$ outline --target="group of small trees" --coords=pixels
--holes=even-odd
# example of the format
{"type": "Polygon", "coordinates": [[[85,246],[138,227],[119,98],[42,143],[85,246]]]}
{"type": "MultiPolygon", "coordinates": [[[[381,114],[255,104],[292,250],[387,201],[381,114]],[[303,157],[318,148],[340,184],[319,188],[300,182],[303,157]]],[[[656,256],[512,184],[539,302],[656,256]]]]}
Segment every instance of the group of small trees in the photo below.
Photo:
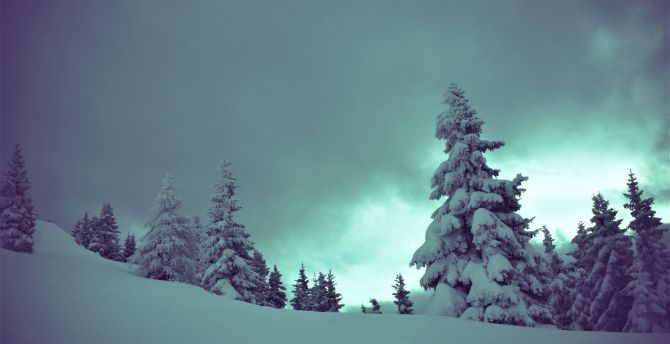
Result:
{"type": "Polygon", "coordinates": [[[37,217],[33,209],[32,200],[28,194],[31,185],[27,175],[25,163],[20,146],[16,144],[13,150],[12,156],[8,164],[8,168],[0,182],[0,243],[3,248],[18,252],[32,253],[33,249],[33,234],[35,230],[35,225],[37,217]]]}
{"type": "Polygon", "coordinates": [[[250,234],[243,225],[235,221],[234,214],[241,209],[235,197],[238,186],[229,162],[223,161],[220,166],[220,180],[215,186],[215,190],[208,213],[209,217],[208,224],[203,227],[197,217],[190,220],[180,212],[181,200],[178,196],[172,175],[166,174],[154,205],[154,215],[147,225],[148,230],[137,253],[129,260],[137,265],[138,273],[149,278],[195,284],[217,295],[225,295],[247,302],[279,308],[284,308],[286,301],[285,289],[281,281],[281,275],[276,267],[270,272],[262,255],[249,238],[250,234]]]}
{"type": "MultiPolygon", "coordinates": [[[[413,309],[411,308],[413,304],[409,299],[410,291],[405,289],[405,284],[404,279],[400,273],[395,278],[393,287],[395,291],[392,295],[393,295],[395,300],[393,302],[397,307],[398,314],[413,314],[413,309]]],[[[382,313],[379,302],[375,298],[371,298],[369,301],[372,307],[368,308],[361,304],[361,309],[362,313],[373,314],[380,314],[382,313]]]]}
{"type": "Polygon", "coordinates": [[[93,252],[97,253],[101,256],[108,259],[125,262],[128,258],[134,254],[135,248],[135,240],[134,235],[128,234],[124,243],[123,248],[119,243],[119,232],[112,206],[108,203],[104,203],[101,209],[99,216],[89,217],[88,212],[85,213],[83,218],[77,221],[71,233],[76,243],[93,252]]]}
{"type": "Polygon", "coordinates": [[[600,193],[593,197],[592,226],[586,229],[582,223],[573,242],[578,247],[573,253],[574,263],[563,262],[556,253],[553,239],[547,229],[528,230],[530,221],[517,213],[520,208],[519,198],[524,190],[520,184],[528,178],[518,175],[512,180],[497,179],[499,171],[488,166],[482,153],[500,148],[504,142],[480,140],[483,121],[477,117],[461,89],[452,83],[445,97],[450,109],[437,117],[436,136],[445,140],[448,159],[441,164],[433,175],[431,199],[448,198],[432,215],[433,221],[427,229],[425,242],[414,254],[410,265],[427,268],[420,282],[423,288],[435,290],[431,312],[481,321],[519,325],[552,324],[568,329],[647,332],[656,331],[669,331],[670,287],[670,259],[662,238],[661,223],[651,208],[653,198],[643,199],[634,175],[630,173],[626,205],[634,219],[627,228],[621,228],[621,220],[616,220],[616,213],[600,193]],[[541,230],[544,234],[544,255],[538,252],[529,241],[541,230]],[[626,229],[633,230],[632,237],[625,234],[626,229]]]}
{"type": "Polygon", "coordinates": [[[622,228],[620,219],[616,219],[617,212],[609,207],[609,203],[600,193],[593,197],[592,226],[587,228],[580,223],[577,235],[571,242],[577,247],[571,254],[575,262],[565,263],[555,272],[552,305],[556,313],[556,326],[567,329],[635,332],[670,332],[670,256],[664,243],[660,219],[656,217],[652,206],[654,201],[652,197],[644,198],[635,176],[631,170],[628,181],[627,201],[624,207],[629,210],[633,219],[628,226],[622,228]],[[627,229],[631,231],[630,235],[626,234],[627,229]]]}
{"type": "Polygon", "coordinates": [[[289,301],[294,310],[305,311],[330,312],[338,312],[345,305],[340,303],[342,296],[336,290],[336,284],[334,280],[334,274],[330,270],[327,275],[320,272],[314,277],[312,287],[309,286],[309,282],[306,275],[304,265],[301,264],[298,277],[293,286],[293,293],[294,297],[289,301]]]}

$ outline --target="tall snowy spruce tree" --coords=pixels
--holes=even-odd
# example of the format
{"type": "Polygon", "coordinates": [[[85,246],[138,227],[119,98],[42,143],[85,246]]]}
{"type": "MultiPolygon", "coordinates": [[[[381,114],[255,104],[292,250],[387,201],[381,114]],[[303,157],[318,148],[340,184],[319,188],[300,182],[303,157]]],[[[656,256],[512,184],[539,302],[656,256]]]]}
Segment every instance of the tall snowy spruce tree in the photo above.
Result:
{"type": "Polygon", "coordinates": [[[393,287],[395,291],[392,295],[393,295],[395,299],[393,302],[397,307],[399,314],[412,314],[414,309],[410,308],[414,305],[409,299],[410,291],[405,289],[405,284],[404,279],[401,274],[397,274],[393,287]]]}
{"type": "Polygon", "coordinates": [[[446,201],[432,215],[433,221],[426,230],[425,242],[415,253],[410,263],[418,268],[426,267],[426,271],[420,282],[423,287],[435,289],[427,312],[489,322],[532,326],[538,323],[552,323],[551,315],[546,306],[548,291],[537,271],[542,256],[529,244],[529,239],[537,232],[528,230],[529,221],[516,213],[520,208],[518,199],[523,191],[520,184],[528,178],[518,175],[512,180],[497,179],[499,171],[487,166],[483,153],[500,148],[505,144],[499,141],[487,141],[480,138],[483,122],[470,106],[461,89],[453,83],[449,88],[444,101],[450,109],[437,117],[436,138],[446,140],[445,152],[449,156],[437,169],[432,178],[432,192],[430,198],[436,200],[446,196],[446,201]]]}
{"type": "Polygon", "coordinates": [[[287,299],[285,291],[286,289],[281,280],[282,275],[275,264],[273,270],[269,275],[268,286],[268,291],[266,300],[268,304],[272,307],[282,309],[286,307],[287,299]]]}
{"type": "Polygon", "coordinates": [[[235,197],[236,191],[238,187],[237,182],[232,173],[230,162],[223,161],[220,166],[221,179],[215,186],[215,193],[211,199],[212,204],[209,210],[210,224],[206,227],[207,237],[200,260],[202,271],[200,285],[207,290],[220,295],[231,293],[238,295],[231,295],[245,302],[256,303],[256,290],[263,282],[253,267],[253,259],[249,254],[255,247],[249,239],[249,234],[243,225],[234,221],[234,213],[241,209],[235,197]]]}
{"type": "Polygon", "coordinates": [[[305,272],[304,264],[301,264],[299,272],[298,278],[293,286],[293,297],[290,301],[291,306],[295,310],[309,310],[310,308],[309,302],[310,298],[310,290],[309,286],[308,279],[305,272]]]}
{"type": "Polygon", "coordinates": [[[33,236],[37,217],[33,209],[32,200],[28,194],[31,185],[27,175],[25,163],[20,146],[17,143],[14,148],[11,160],[8,163],[8,168],[4,175],[4,179],[0,185],[0,243],[2,247],[13,251],[20,252],[32,253],[33,249],[33,236]]]}
{"type": "Polygon", "coordinates": [[[613,331],[621,331],[626,321],[626,316],[631,305],[632,299],[624,290],[629,280],[625,272],[631,264],[632,258],[631,241],[620,227],[621,220],[616,219],[617,212],[609,207],[609,203],[600,193],[593,197],[592,222],[593,226],[588,229],[578,249],[582,252],[576,256],[580,257],[576,263],[579,268],[583,270],[583,281],[577,284],[575,299],[569,314],[574,322],[574,328],[582,330],[613,331]]]}
{"type": "Polygon", "coordinates": [[[153,217],[146,225],[148,231],[142,239],[142,246],[130,260],[139,266],[138,270],[140,274],[146,277],[160,280],[184,282],[192,282],[195,269],[196,246],[194,240],[195,236],[186,217],[179,212],[182,204],[174,185],[174,180],[170,174],[166,174],[162,181],[162,186],[155,200],[153,217]]]}
{"type": "Polygon", "coordinates": [[[88,248],[92,251],[97,253],[101,256],[105,258],[118,261],[122,259],[121,254],[118,236],[119,232],[111,205],[108,203],[104,203],[101,209],[99,217],[92,223],[91,240],[88,248]]]}
{"type": "Polygon", "coordinates": [[[634,237],[636,252],[633,262],[627,272],[631,280],[626,288],[628,294],[633,298],[632,307],[628,314],[623,330],[627,332],[670,332],[670,258],[663,240],[663,230],[658,228],[661,224],[660,218],[655,217],[655,212],[652,207],[654,201],[653,197],[643,198],[643,192],[639,187],[636,177],[631,170],[627,185],[629,191],[623,195],[629,200],[623,207],[629,209],[633,219],[628,226],[636,233],[634,237]]]}

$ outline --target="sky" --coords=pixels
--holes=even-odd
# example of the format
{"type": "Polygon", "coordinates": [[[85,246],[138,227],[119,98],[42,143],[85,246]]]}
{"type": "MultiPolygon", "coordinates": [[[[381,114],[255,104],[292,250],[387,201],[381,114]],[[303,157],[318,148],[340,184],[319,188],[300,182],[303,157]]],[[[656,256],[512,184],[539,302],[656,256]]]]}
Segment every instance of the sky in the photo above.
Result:
{"type": "Polygon", "coordinates": [[[559,241],[571,240],[578,221],[589,222],[592,194],[602,192],[626,220],[623,195],[629,169],[635,170],[646,194],[655,196],[658,216],[670,219],[670,146],[668,8],[667,1],[418,1],[84,1],[1,1],[0,163],[6,162],[14,142],[22,144],[32,185],[31,193],[38,216],[69,229],[85,211],[96,213],[105,201],[113,205],[121,231],[142,235],[164,173],[172,173],[183,201],[183,214],[205,218],[220,158],[230,159],[240,184],[238,222],[245,224],[270,265],[277,264],[289,286],[303,261],[309,274],[332,269],[346,304],[356,307],[370,298],[389,299],[394,275],[403,272],[410,288],[417,288],[421,272],[408,266],[411,256],[423,241],[431,212],[442,203],[429,200],[431,174],[445,158],[444,143],[434,138],[435,117],[446,109],[442,97],[451,81],[459,84],[484,122],[482,137],[508,143],[500,150],[486,154],[489,164],[509,179],[519,173],[528,176],[521,215],[535,217],[532,226],[547,225],[559,241]]]}

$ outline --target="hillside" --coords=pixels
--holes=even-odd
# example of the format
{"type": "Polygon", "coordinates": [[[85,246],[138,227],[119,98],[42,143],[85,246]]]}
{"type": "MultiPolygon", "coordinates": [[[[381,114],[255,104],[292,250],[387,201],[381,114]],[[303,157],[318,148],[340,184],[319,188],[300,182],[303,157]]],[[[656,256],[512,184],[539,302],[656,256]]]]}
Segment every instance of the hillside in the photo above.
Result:
{"type": "Polygon", "coordinates": [[[132,275],[125,264],[108,261],[76,245],[68,234],[56,225],[39,221],[36,236],[35,254],[30,255],[1,250],[1,342],[5,344],[24,343],[273,343],[483,343],[609,343],[669,343],[670,335],[574,332],[543,328],[527,328],[479,323],[439,316],[420,315],[404,316],[392,314],[375,315],[302,312],[264,308],[222,298],[190,285],[145,279],[132,275]]]}

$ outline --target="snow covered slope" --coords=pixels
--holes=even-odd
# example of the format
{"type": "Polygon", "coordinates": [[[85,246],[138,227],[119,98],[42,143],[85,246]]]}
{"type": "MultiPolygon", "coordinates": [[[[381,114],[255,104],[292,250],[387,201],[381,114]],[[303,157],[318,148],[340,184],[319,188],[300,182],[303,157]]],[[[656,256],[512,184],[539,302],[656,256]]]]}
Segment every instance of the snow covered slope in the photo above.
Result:
{"type": "Polygon", "coordinates": [[[222,298],[194,286],[146,279],[132,275],[124,264],[105,260],[77,246],[68,234],[53,224],[39,222],[34,255],[0,250],[1,275],[1,343],[207,343],[366,343],[571,343],[670,343],[670,335],[568,332],[551,329],[527,328],[479,323],[439,316],[418,315],[406,316],[392,314],[375,315],[302,312],[264,308],[222,298]]]}

